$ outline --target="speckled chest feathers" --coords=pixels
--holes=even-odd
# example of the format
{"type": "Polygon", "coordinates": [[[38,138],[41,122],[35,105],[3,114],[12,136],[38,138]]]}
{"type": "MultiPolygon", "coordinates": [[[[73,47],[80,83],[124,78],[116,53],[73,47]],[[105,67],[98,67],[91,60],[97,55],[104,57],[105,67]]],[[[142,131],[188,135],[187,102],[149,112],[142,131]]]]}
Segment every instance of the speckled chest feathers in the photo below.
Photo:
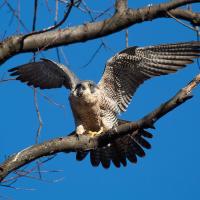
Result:
{"type": "Polygon", "coordinates": [[[69,99],[74,117],[76,126],[76,130],[78,134],[83,134],[88,132],[86,131],[99,131],[102,127],[104,131],[105,131],[110,129],[117,124],[117,117],[116,119],[117,112],[116,110],[117,106],[115,102],[104,94],[104,91],[100,90],[97,85],[90,81],[84,81],[77,85],[71,93],[69,99]]]}

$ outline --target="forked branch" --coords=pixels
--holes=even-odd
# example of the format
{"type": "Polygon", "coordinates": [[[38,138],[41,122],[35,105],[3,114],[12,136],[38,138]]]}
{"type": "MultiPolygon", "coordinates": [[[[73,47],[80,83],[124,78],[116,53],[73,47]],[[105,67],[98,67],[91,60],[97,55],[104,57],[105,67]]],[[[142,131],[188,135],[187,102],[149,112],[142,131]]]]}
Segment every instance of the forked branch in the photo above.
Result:
{"type": "MultiPolygon", "coordinates": [[[[47,49],[79,42],[83,42],[94,39],[109,35],[117,32],[129,27],[135,24],[160,18],[168,18],[167,11],[173,10],[172,13],[174,17],[186,20],[190,22],[196,26],[200,25],[200,17],[199,13],[195,13],[182,9],[178,9],[182,6],[186,5],[200,2],[200,0],[175,0],[165,3],[157,4],[138,9],[127,8],[127,1],[123,0],[117,0],[115,7],[116,8],[115,13],[111,17],[101,21],[88,23],[85,24],[59,30],[55,30],[49,31],[49,29],[44,29],[35,33],[30,33],[26,35],[16,35],[5,40],[0,43],[0,63],[4,63],[7,59],[17,54],[27,52],[35,52],[39,50],[47,50],[47,49]]],[[[64,18],[64,22],[71,10],[73,4],[73,0],[64,18]]]]}

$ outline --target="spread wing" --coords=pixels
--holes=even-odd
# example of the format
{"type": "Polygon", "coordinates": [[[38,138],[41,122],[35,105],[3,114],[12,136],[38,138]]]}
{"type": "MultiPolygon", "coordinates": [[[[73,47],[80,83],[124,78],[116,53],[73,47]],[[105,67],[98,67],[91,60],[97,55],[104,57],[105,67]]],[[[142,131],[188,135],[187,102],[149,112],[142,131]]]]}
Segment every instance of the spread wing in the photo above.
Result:
{"type": "Polygon", "coordinates": [[[108,61],[106,65],[105,70],[101,79],[98,84],[100,88],[104,90],[109,97],[113,99],[117,104],[120,110],[121,111],[125,111],[128,105],[131,100],[134,93],[139,86],[146,80],[151,78],[155,76],[164,75],[175,72],[180,69],[193,62],[193,59],[200,56],[200,42],[194,42],[179,43],[163,45],[144,47],[131,47],[124,50],[120,52],[110,59],[108,61]]]}
{"type": "Polygon", "coordinates": [[[79,81],[79,80],[74,73],[69,70],[68,68],[63,65],[47,59],[42,59],[42,60],[38,62],[34,62],[26,64],[10,69],[9,72],[12,72],[10,76],[17,76],[17,78],[16,79],[22,81],[20,82],[25,82],[30,86],[39,87],[42,89],[58,88],[64,86],[69,89],[73,88],[79,81]]]}

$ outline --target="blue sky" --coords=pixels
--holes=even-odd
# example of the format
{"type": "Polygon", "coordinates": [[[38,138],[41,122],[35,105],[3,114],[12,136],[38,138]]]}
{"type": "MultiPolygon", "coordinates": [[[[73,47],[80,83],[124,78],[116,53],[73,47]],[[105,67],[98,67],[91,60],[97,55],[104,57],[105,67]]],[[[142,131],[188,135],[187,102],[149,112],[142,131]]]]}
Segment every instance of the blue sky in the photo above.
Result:
{"type": "MultiPolygon", "coordinates": [[[[200,199],[199,185],[200,181],[200,151],[199,142],[200,138],[199,125],[199,113],[200,89],[198,88],[193,92],[194,98],[162,118],[156,125],[156,130],[151,130],[155,137],[151,139],[152,149],[146,152],[146,157],[139,160],[135,166],[129,163],[126,168],[117,169],[112,166],[108,171],[100,167],[92,168],[88,158],[82,162],[75,161],[75,154],[60,154],[55,158],[44,165],[41,170],[64,170],[57,173],[43,173],[43,181],[21,178],[13,186],[20,188],[31,188],[35,191],[16,190],[3,187],[0,188],[0,197],[8,197],[12,199],[27,199],[45,198],[50,200],[55,198],[64,199],[112,199],[135,199],[139,200],[150,199],[158,200],[193,199],[200,199]],[[55,183],[51,182],[56,180],[61,180],[55,183]]],[[[0,158],[2,162],[7,156],[33,144],[38,126],[38,122],[33,100],[33,90],[25,85],[18,82],[0,83],[0,90],[1,96],[0,100],[1,120],[0,130],[1,134],[0,149],[0,158]]],[[[123,31],[104,38],[62,47],[65,57],[61,53],[61,62],[68,65],[81,79],[91,79],[97,82],[101,76],[106,60],[125,47],[125,33],[123,31]],[[84,67],[103,40],[108,48],[102,48],[95,58],[88,66],[84,67]]],[[[180,88],[185,86],[199,71],[196,63],[173,75],[156,78],[145,83],[137,92],[127,112],[120,117],[130,120],[135,120],[143,116],[174,95],[180,88]]],[[[196,33],[171,19],[159,19],[154,21],[136,25],[129,29],[129,46],[139,46],[154,45],[162,43],[169,43],[196,40],[196,33]]],[[[40,138],[40,142],[68,134],[75,128],[67,97],[69,93],[64,88],[59,89],[42,91],[43,94],[47,95],[58,103],[66,105],[66,112],[45,100],[42,96],[38,95],[39,106],[43,122],[43,126],[40,138]]],[[[15,18],[11,20],[11,13],[5,5],[0,11],[1,30],[0,35],[2,39],[5,30],[7,36],[15,33],[19,26],[15,18]]],[[[53,25],[55,1],[49,0],[50,14],[46,8],[45,0],[39,0],[39,12],[40,20],[37,24],[38,29],[53,25]]],[[[16,55],[1,66],[0,76],[8,77],[7,70],[12,67],[28,62],[33,54],[16,55]]],[[[21,17],[29,30],[31,30],[33,1],[20,0],[21,17]]],[[[76,25],[91,20],[85,15],[75,8],[68,21],[63,27],[76,25]]],[[[107,8],[114,2],[110,0],[100,1],[87,3],[94,10],[102,10],[107,8]]],[[[144,0],[135,2],[130,1],[129,5],[134,8],[142,7],[151,3],[154,4],[162,1],[154,1],[144,0]]],[[[37,59],[44,57],[56,60],[55,48],[37,55],[37,59]]],[[[195,4],[194,9],[200,12],[200,4],[195,4]]],[[[62,17],[63,10],[60,5],[59,17],[62,17]]],[[[24,29],[20,26],[19,31],[25,33],[24,29]]]]}

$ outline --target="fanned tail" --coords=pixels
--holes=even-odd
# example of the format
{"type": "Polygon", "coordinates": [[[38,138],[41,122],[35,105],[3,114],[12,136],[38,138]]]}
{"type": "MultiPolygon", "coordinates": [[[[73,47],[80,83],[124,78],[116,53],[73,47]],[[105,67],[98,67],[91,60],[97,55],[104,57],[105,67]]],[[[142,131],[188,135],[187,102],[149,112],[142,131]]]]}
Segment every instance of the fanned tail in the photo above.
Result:
{"type": "MultiPolygon", "coordinates": [[[[144,149],[150,149],[151,147],[150,143],[146,140],[153,137],[153,135],[145,130],[137,130],[137,133],[135,132],[129,134],[120,138],[116,139],[114,142],[110,143],[106,146],[85,152],[77,152],[76,157],[77,160],[82,161],[90,152],[90,158],[91,164],[95,167],[100,166],[100,162],[104,168],[109,168],[111,164],[111,162],[118,168],[121,166],[126,166],[127,164],[127,159],[132,163],[137,163],[137,157],[144,157],[145,153],[144,149]]],[[[118,120],[118,124],[120,125],[129,122],[122,120],[118,120]]]]}

